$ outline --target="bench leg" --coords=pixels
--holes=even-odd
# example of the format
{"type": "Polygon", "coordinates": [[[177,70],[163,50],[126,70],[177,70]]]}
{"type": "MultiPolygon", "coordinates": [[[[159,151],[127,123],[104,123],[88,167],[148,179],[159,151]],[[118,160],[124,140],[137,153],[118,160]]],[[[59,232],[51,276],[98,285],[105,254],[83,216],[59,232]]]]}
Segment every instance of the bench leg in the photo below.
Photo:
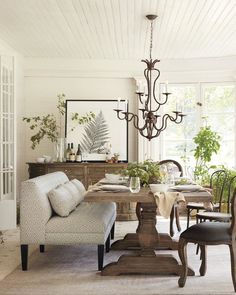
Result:
{"type": "Polygon", "coordinates": [[[102,244],[98,245],[98,269],[100,272],[103,268],[104,252],[104,245],[100,245],[102,244]]]}
{"type": "Polygon", "coordinates": [[[45,251],[45,245],[40,245],[39,250],[40,248],[40,253],[44,253],[45,251]]]}
{"type": "Polygon", "coordinates": [[[107,254],[110,250],[110,246],[111,234],[109,234],[106,241],[105,248],[107,254]]]}
{"type": "Polygon", "coordinates": [[[22,246],[21,244],[21,255],[22,269],[23,271],[27,271],[28,267],[28,245],[23,244],[22,246]]]}
{"type": "Polygon", "coordinates": [[[115,229],[115,222],[114,222],[112,227],[111,230],[111,239],[114,239],[115,229]]]}

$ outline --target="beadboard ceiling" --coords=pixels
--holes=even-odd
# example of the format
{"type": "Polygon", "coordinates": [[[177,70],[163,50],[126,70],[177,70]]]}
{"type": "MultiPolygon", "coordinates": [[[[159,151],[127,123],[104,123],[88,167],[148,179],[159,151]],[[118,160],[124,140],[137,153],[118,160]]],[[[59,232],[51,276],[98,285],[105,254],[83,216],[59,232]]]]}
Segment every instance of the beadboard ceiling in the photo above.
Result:
{"type": "Polygon", "coordinates": [[[44,57],[90,59],[106,59],[110,60],[133,59],[140,59],[148,56],[150,25],[144,16],[148,14],[158,14],[158,18],[155,22],[153,39],[153,56],[162,59],[180,59],[213,57],[236,56],[236,0],[0,0],[0,38],[26,57],[44,57]]]}

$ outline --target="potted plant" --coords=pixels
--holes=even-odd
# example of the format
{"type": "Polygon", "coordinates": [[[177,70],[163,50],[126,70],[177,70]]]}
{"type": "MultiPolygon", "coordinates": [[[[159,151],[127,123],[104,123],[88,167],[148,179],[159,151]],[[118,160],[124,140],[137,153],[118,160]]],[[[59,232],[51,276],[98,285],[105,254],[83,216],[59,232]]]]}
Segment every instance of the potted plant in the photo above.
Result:
{"type": "Polygon", "coordinates": [[[213,167],[211,165],[209,168],[207,164],[211,161],[212,157],[213,154],[217,154],[220,148],[220,141],[221,137],[219,136],[217,132],[213,131],[210,126],[206,125],[206,126],[200,128],[200,130],[197,134],[193,139],[196,146],[193,150],[195,159],[196,159],[196,163],[194,173],[195,179],[200,180],[201,183],[204,184],[209,181],[209,175],[208,170],[213,167]]]}

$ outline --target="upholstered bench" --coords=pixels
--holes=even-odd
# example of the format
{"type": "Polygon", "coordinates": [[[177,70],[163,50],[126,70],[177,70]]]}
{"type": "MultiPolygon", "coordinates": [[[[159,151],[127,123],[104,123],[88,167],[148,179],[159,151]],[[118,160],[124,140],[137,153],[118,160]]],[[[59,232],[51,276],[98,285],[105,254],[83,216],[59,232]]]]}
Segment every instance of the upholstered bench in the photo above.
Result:
{"type": "Polygon", "coordinates": [[[20,210],[20,236],[21,248],[22,270],[27,270],[28,260],[28,244],[39,244],[42,253],[44,250],[44,245],[87,244],[93,244],[98,245],[98,269],[101,270],[103,266],[104,250],[106,245],[106,251],[109,251],[111,231],[114,230],[114,225],[116,217],[116,206],[114,202],[102,203],[88,203],[83,201],[85,189],[82,183],[77,180],[69,181],[66,175],[62,172],[56,172],[34,178],[23,182],[21,187],[20,210]]]}

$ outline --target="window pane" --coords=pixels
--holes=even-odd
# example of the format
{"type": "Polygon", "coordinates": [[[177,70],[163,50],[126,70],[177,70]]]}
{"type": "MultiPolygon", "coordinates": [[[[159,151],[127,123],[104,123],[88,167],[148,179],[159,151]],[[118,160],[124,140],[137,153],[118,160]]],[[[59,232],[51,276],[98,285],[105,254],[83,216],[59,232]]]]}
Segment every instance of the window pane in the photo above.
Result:
{"type": "Polygon", "coordinates": [[[184,162],[188,158],[191,162],[192,154],[193,144],[192,139],[195,135],[197,130],[197,125],[198,117],[196,100],[197,102],[197,90],[196,86],[192,85],[169,85],[169,90],[172,94],[170,96],[169,102],[165,106],[164,113],[169,113],[174,110],[182,111],[186,116],[180,124],[176,124],[169,121],[167,128],[163,134],[164,142],[164,153],[163,158],[169,158],[178,160],[184,162]]]}
{"type": "Polygon", "coordinates": [[[223,164],[229,167],[235,166],[235,101],[235,89],[234,85],[208,85],[210,84],[203,86],[203,105],[204,115],[206,118],[207,124],[211,126],[212,130],[216,131],[221,137],[221,146],[220,150],[217,154],[212,157],[212,164],[223,164]]]}

